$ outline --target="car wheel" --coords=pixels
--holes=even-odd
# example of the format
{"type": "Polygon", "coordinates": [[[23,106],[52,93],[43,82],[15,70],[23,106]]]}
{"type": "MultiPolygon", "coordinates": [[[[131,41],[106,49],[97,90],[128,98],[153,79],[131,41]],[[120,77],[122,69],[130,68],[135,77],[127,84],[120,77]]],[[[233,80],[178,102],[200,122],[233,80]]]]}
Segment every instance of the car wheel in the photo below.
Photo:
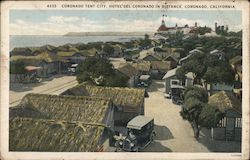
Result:
{"type": "Polygon", "coordinates": [[[139,152],[138,148],[136,148],[132,151],[136,152],[139,152]]]}

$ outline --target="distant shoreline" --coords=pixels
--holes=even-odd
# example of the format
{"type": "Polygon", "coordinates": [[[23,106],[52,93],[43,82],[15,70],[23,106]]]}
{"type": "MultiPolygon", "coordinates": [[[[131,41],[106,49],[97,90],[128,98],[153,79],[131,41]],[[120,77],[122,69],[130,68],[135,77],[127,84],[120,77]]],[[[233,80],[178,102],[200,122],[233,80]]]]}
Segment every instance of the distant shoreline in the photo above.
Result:
{"type": "Polygon", "coordinates": [[[145,34],[141,35],[114,35],[116,36],[108,35],[99,35],[95,34],[97,35],[87,35],[73,36],[67,35],[69,36],[59,35],[11,35],[10,38],[10,50],[19,47],[19,48],[24,47],[37,47],[45,45],[49,45],[58,46],[63,45],[69,43],[73,44],[80,43],[91,43],[103,41],[101,42],[127,42],[136,39],[144,38],[145,34]]]}
{"type": "Polygon", "coordinates": [[[70,32],[64,35],[65,36],[142,36],[146,34],[152,35],[155,33],[153,32],[70,32]]]}

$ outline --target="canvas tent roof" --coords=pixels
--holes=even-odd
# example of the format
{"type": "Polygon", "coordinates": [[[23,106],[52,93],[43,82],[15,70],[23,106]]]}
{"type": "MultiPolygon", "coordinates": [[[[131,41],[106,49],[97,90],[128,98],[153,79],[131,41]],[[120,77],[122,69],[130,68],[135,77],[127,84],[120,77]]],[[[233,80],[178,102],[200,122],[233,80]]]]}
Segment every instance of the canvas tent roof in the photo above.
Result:
{"type": "Polygon", "coordinates": [[[170,59],[175,60],[173,61],[178,62],[179,57],[179,53],[177,52],[173,52],[175,53],[171,53],[167,55],[163,58],[163,60],[168,61],[170,59]]]}
{"type": "Polygon", "coordinates": [[[150,69],[151,65],[149,61],[139,61],[137,62],[132,64],[132,66],[134,66],[137,70],[142,71],[146,71],[146,72],[150,71],[150,69]]]}
{"type": "Polygon", "coordinates": [[[161,60],[161,57],[160,57],[154,52],[152,48],[150,49],[141,51],[139,54],[139,59],[144,59],[149,56],[152,56],[153,57],[157,60],[161,60]]]}
{"type": "Polygon", "coordinates": [[[226,91],[221,91],[209,97],[209,101],[208,103],[212,105],[217,106],[221,112],[225,113],[227,109],[232,109],[240,113],[242,112],[242,108],[240,100],[236,98],[233,94],[234,93],[224,92],[226,91]]]}
{"type": "Polygon", "coordinates": [[[152,61],[151,64],[151,68],[157,70],[162,70],[167,71],[171,69],[171,62],[167,61],[152,61]]]}
{"type": "Polygon", "coordinates": [[[91,151],[95,151],[100,141],[106,127],[104,120],[108,111],[108,109],[111,105],[111,101],[109,99],[105,99],[90,97],[64,96],[36,94],[27,94],[18,106],[10,108],[10,151],[54,151],[61,152],[72,151],[76,152],[91,151]]]}
{"type": "Polygon", "coordinates": [[[108,87],[89,85],[84,84],[80,84],[76,86],[70,89],[69,89],[62,93],[64,95],[86,96],[90,96],[104,98],[110,98],[115,105],[120,106],[140,107],[144,99],[145,90],[143,89],[134,88],[120,87],[108,87]]]}
{"type": "MultiPolygon", "coordinates": [[[[176,72],[179,67],[177,67],[173,69],[168,71],[164,76],[163,79],[166,79],[171,77],[177,74],[176,73],[176,72]]],[[[188,72],[186,75],[187,78],[192,79],[193,79],[193,77],[192,72],[188,72]]]]}
{"type": "Polygon", "coordinates": [[[96,123],[102,123],[106,113],[111,103],[109,99],[104,99],[98,98],[90,97],[62,96],[52,95],[38,94],[27,94],[21,101],[19,105],[10,109],[10,118],[17,116],[24,117],[31,117],[29,116],[35,117],[39,116],[40,118],[49,119],[61,120],[68,121],[76,121],[96,123]]]}
{"type": "Polygon", "coordinates": [[[9,143],[9,147],[10,151],[32,151],[67,152],[79,152],[96,151],[100,138],[101,137],[105,127],[100,125],[95,125],[91,124],[91,125],[85,123],[79,122],[72,122],[60,121],[45,119],[38,119],[30,118],[16,117],[10,121],[9,139],[10,139],[9,143]]]}
{"type": "Polygon", "coordinates": [[[28,71],[32,71],[41,69],[41,67],[31,66],[27,66],[24,68],[28,71]]]}
{"type": "Polygon", "coordinates": [[[141,75],[139,79],[142,81],[146,81],[150,79],[150,75],[141,75]]]}
{"type": "Polygon", "coordinates": [[[125,75],[129,77],[135,76],[138,75],[138,70],[130,64],[126,63],[123,63],[119,65],[117,69],[119,71],[125,75]]]}

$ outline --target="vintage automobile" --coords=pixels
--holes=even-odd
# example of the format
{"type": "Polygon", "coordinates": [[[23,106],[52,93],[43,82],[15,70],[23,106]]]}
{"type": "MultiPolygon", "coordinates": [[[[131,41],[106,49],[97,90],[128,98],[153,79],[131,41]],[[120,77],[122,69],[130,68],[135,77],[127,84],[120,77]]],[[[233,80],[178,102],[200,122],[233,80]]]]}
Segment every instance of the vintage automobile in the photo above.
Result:
{"type": "Polygon", "coordinates": [[[116,151],[122,151],[137,152],[142,150],[147,146],[153,141],[156,134],[154,130],[154,119],[152,118],[140,115],[138,116],[137,116],[130,121],[128,122],[127,127],[128,131],[126,136],[123,136],[121,133],[119,136],[115,136],[116,141],[115,145],[116,147],[116,151]]]}
{"type": "Polygon", "coordinates": [[[173,103],[179,105],[183,104],[183,96],[185,88],[183,86],[177,85],[171,85],[171,89],[170,94],[169,92],[170,98],[171,98],[173,103]]]}

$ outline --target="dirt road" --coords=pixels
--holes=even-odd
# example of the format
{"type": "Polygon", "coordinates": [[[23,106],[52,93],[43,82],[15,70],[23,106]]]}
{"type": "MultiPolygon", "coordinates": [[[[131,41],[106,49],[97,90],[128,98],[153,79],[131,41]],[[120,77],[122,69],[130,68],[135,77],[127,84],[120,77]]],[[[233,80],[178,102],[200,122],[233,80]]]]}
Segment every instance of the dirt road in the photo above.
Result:
{"type": "Polygon", "coordinates": [[[53,77],[53,79],[47,79],[47,80],[40,83],[30,84],[11,84],[10,95],[10,107],[17,105],[26,94],[31,93],[50,94],[55,94],[57,95],[70,88],[78,84],[78,83],[75,76],[60,76],[56,77],[53,77]]]}
{"type": "Polygon", "coordinates": [[[145,98],[145,115],[147,116],[154,117],[155,128],[157,135],[154,143],[150,144],[144,151],[165,152],[209,152],[206,146],[200,143],[195,139],[193,135],[193,131],[189,122],[183,120],[180,114],[181,107],[172,103],[169,99],[164,98],[164,81],[153,81],[153,82],[148,90],[149,94],[149,98],[145,98]]]}

